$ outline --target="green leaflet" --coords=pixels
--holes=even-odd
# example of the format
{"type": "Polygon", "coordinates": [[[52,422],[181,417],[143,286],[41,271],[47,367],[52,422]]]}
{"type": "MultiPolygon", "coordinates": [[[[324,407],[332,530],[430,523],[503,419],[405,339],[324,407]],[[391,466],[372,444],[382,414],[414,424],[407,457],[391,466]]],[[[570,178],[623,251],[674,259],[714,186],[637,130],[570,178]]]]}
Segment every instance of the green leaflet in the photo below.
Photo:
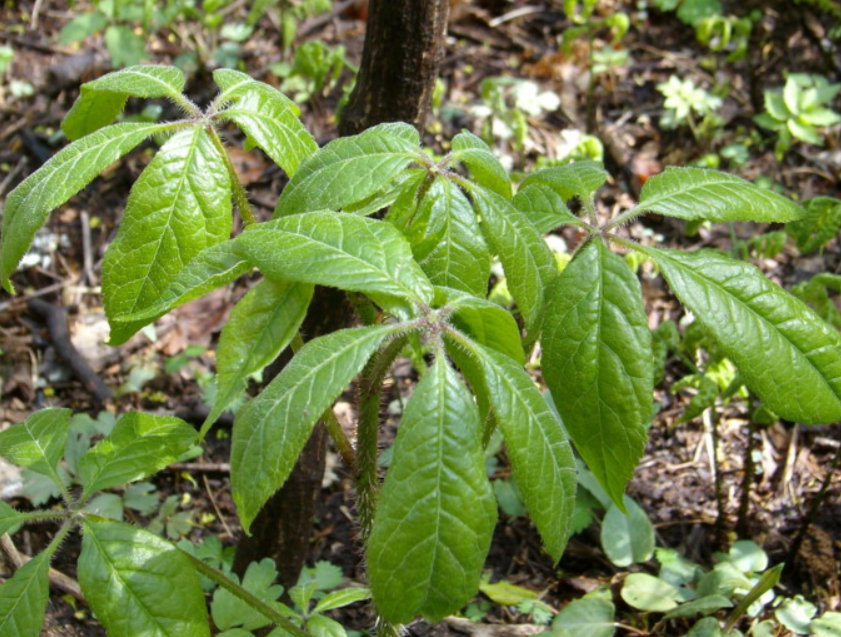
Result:
{"type": "Polygon", "coordinates": [[[202,429],[203,434],[245,386],[249,375],[260,370],[273,361],[292,340],[304,318],[313,293],[312,284],[281,281],[263,280],[235,305],[221,334],[217,351],[218,391],[213,408],[202,429]]]}
{"type": "Polygon", "coordinates": [[[479,187],[474,189],[472,193],[476,207],[482,217],[482,229],[493,249],[499,256],[503,266],[510,290],[525,319],[531,341],[537,337],[543,312],[543,294],[545,289],[558,274],[558,267],[554,256],[536,229],[527,218],[513,207],[512,203],[497,194],[479,187]]]}
{"type": "Polygon", "coordinates": [[[558,637],[614,637],[616,632],[615,623],[615,608],[612,602],[598,597],[584,597],[573,601],[559,612],[552,624],[552,633],[558,637]]]}
{"type": "Polygon", "coordinates": [[[622,497],[624,513],[616,503],[611,503],[607,510],[603,519],[600,536],[603,550],[613,564],[620,567],[626,567],[636,563],[642,563],[651,559],[654,553],[655,541],[654,529],[646,512],[632,499],[627,496],[622,497]]]}
{"type": "Polygon", "coordinates": [[[801,218],[787,224],[786,230],[789,235],[795,238],[799,250],[803,253],[813,252],[820,249],[826,242],[834,238],[841,228],[841,200],[829,197],[815,197],[804,202],[805,215],[801,218]]]}
{"type": "Polygon", "coordinates": [[[44,551],[18,569],[12,578],[0,587],[0,635],[12,637],[36,637],[40,635],[49,595],[49,553],[44,551]]]}
{"type": "Polygon", "coordinates": [[[111,637],[132,637],[143,635],[149,637],[209,637],[207,612],[199,578],[189,561],[178,549],[155,534],[128,524],[87,517],[84,522],[84,536],[78,564],[78,579],[88,603],[111,637]]]}
{"type": "Polygon", "coordinates": [[[699,219],[713,221],[751,220],[755,221],[784,222],[800,218],[803,213],[802,208],[790,200],[769,190],[754,185],[736,176],[708,169],[668,167],[664,172],[649,179],[643,187],[636,210],[653,212],[687,220],[699,219]]]}
{"type": "Polygon", "coordinates": [[[466,339],[454,339],[456,347],[464,348],[475,364],[462,369],[472,387],[483,387],[485,399],[489,401],[506,441],[514,475],[526,506],[542,538],[547,551],[558,562],[570,533],[570,523],[574,509],[576,485],[576,467],[572,451],[562,426],[550,409],[531,378],[518,363],[505,356],[466,339]],[[477,372],[481,372],[481,379],[472,378],[477,372]]]}
{"type": "Polygon", "coordinates": [[[0,500],[0,535],[7,533],[11,529],[19,524],[24,522],[29,519],[25,513],[19,512],[4,502],[0,500]]]}
{"type": "Polygon", "coordinates": [[[274,218],[310,211],[328,209],[338,210],[366,199],[385,187],[412,161],[420,155],[418,132],[408,124],[392,123],[375,126],[358,135],[336,139],[319,150],[304,162],[283,191],[275,209],[274,218]]]}
{"type": "Polygon", "coordinates": [[[62,128],[69,140],[76,140],[113,122],[122,111],[128,97],[151,98],[167,97],[177,102],[183,99],[181,94],[184,88],[185,80],[182,71],[175,67],[146,65],[130,67],[108,74],[98,79],[82,85],[79,98],[75,102],[62,123],[62,128]]]}
{"type": "Polygon", "coordinates": [[[64,452],[67,439],[67,430],[72,413],[71,409],[48,408],[33,413],[24,422],[14,425],[0,433],[0,456],[15,464],[25,467],[54,479],[56,478],[56,467],[64,452]]]}
{"type": "Polygon", "coordinates": [[[369,579],[377,608],[384,618],[393,623],[407,623],[420,613],[434,623],[465,605],[476,593],[496,519],[496,503],[485,473],[479,417],[471,396],[448,364],[444,355],[440,354],[414,390],[401,421],[394,449],[394,460],[386,479],[367,549],[369,579]]]}
{"type": "Polygon", "coordinates": [[[520,185],[521,190],[533,184],[544,184],[556,192],[566,201],[576,197],[586,202],[606,182],[607,174],[601,163],[594,161],[579,161],[563,166],[548,168],[533,173],[526,177],[520,185]]]}
{"type": "Polygon", "coordinates": [[[42,226],[50,211],[63,204],[86,185],[103,170],[149,136],[173,128],[171,124],[126,123],[111,126],[96,132],[62,149],[9,194],[5,203],[0,250],[0,282],[8,292],[14,291],[9,278],[19,262],[28,249],[37,230],[42,226]]]}
{"type": "Polygon", "coordinates": [[[232,222],[231,183],[223,158],[212,142],[205,128],[197,126],[176,134],[163,146],[133,186],[116,239],[109,245],[103,264],[103,293],[105,310],[112,328],[112,342],[123,342],[140,327],[116,323],[115,318],[147,309],[158,301],[161,295],[184,267],[207,247],[223,241],[230,236],[232,222]]]}
{"type": "Polygon", "coordinates": [[[573,215],[560,195],[552,188],[542,183],[535,183],[519,190],[512,200],[514,207],[526,216],[541,234],[547,233],[564,224],[580,225],[581,221],[573,215]]]}
{"type": "Polygon", "coordinates": [[[246,149],[257,145],[290,176],[296,172],[301,163],[318,149],[316,142],[297,117],[300,111],[296,105],[278,90],[266,84],[254,80],[244,73],[228,69],[218,69],[213,73],[214,81],[223,89],[218,100],[230,104],[218,114],[221,119],[234,121],[247,135],[246,149]]]}
{"type": "Polygon", "coordinates": [[[643,453],[646,436],[645,424],[651,415],[653,390],[651,341],[638,280],[623,259],[615,255],[595,238],[581,250],[548,290],[542,340],[544,376],[567,431],[587,464],[614,502],[621,503],[625,486],[643,453]]]}
{"type": "Polygon", "coordinates": [[[400,329],[394,326],[382,325],[341,330],[308,342],[284,369],[261,393],[238,412],[233,429],[231,456],[231,473],[232,491],[242,525],[246,531],[264,503],[285,481],[292,469],[316,422],[337,396],[350,382],[385,338],[400,329]]]}
{"type": "Polygon", "coordinates": [[[783,418],[805,424],[830,423],[841,419],[841,335],[825,323],[803,303],[771,282],[754,266],[710,252],[683,253],[664,249],[643,248],[644,252],[657,263],[675,294],[716,340],[730,359],[737,365],[747,385],[758,394],[769,409],[783,418]]]}
{"type": "Polygon", "coordinates": [[[512,190],[509,175],[489,146],[480,138],[464,129],[452,139],[452,148],[451,157],[465,165],[470,171],[475,182],[487,188],[508,199],[511,198],[512,190]]]}
{"type": "Polygon", "coordinates": [[[269,278],[304,282],[363,292],[385,307],[392,307],[406,298],[430,304],[432,297],[432,287],[427,277],[413,259],[408,242],[394,227],[382,221],[343,213],[311,212],[299,214],[252,226],[235,240],[242,254],[269,278]]]}
{"type": "Polygon", "coordinates": [[[447,179],[436,179],[423,196],[410,231],[410,240],[417,234],[423,235],[411,243],[415,258],[429,277],[433,284],[461,290],[482,297],[486,296],[490,274],[490,256],[487,244],[483,238],[470,203],[460,189],[447,179]],[[421,232],[411,232],[416,229],[421,232]]]}
{"type": "Polygon", "coordinates": [[[511,314],[499,305],[485,299],[465,295],[459,296],[455,293],[452,300],[447,304],[453,311],[450,320],[452,324],[465,333],[473,340],[485,346],[505,354],[520,364],[525,363],[525,356],[521,342],[519,327],[511,314]]]}
{"type": "Polygon", "coordinates": [[[115,345],[123,343],[140,328],[162,316],[178,306],[200,297],[212,290],[232,282],[252,269],[252,265],[238,254],[233,241],[226,241],[204,249],[178,273],[154,304],[137,312],[115,317],[111,321],[112,325],[119,325],[119,333],[111,335],[110,344],[115,345]]]}
{"type": "Polygon", "coordinates": [[[196,443],[197,435],[194,428],[178,418],[169,416],[158,416],[137,412],[129,412],[120,417],[110,435],[91,448],[80,460],[80,476],[84,489],[82,501],[95,492],[143,478],[160,470],[183,456],[196,443]]]}

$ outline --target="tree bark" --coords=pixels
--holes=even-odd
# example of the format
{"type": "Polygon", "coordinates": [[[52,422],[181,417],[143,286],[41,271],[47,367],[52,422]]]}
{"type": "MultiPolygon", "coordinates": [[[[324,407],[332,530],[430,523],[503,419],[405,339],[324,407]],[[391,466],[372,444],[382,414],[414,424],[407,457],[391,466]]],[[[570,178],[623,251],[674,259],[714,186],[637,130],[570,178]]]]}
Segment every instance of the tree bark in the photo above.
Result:
{"type": "MultiPolygon", "coordinates": [[[[449,5],[449,0],[370,0],[362,63],[357,81],[339,128],[341,136],[353,135],[379,123],[401,121],[409,123],[422,130],[428,113],[443,54],[449,5]]],[[[326,429],[319,423],[286,483],[265,505],[252,525],[252,536],[240,538],[233,568],[241,577],[251,561],[272,557],[277,563],[280,583],[288,590],[295,584],[308,556],[309,541],[323,474],[327,442],[326,429]]],[[[352,325],[355,315],[343,292],[329,288],[317,288],[302,330],[306,341],[352,325]]],[[[278,373],[288,358],[274,367],[278,373]]]]}

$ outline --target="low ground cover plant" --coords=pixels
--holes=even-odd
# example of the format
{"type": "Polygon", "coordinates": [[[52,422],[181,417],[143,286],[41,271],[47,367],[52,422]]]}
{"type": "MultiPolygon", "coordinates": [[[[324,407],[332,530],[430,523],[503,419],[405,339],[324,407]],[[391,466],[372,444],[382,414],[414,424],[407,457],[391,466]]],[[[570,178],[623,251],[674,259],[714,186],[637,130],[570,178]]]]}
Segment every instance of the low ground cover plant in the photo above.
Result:
{"type": "Polygon", "coordinates": [[[463,607],[477,591],[497,516],[496,499],[484,467],[484,446],[501,430],[521,498],[553,561],[559,561],[573,526],[577,468],[573,445],[619,514],[630,509],[623,490],[643,452],[654,384],[652,342],[639,283],[631,267],[610,246],[639,254],[657,265],[675,294],[738,369],[748,387],[778,416],[808,425],[841,420],[841,336],[803,303],[767,279],[757,268],[715,251],[684,252],[641,243],[623,234],[621,226],[647,212],[693,221],[791,222],[804,216],[802,206],[732,175],[695,168],[671,168],[647,181],[635,206],[609,220],[599,219],[594,198],[608,176],[599,162],[582,161],[528,173],[515,192],[508,174],[481,138],[465,132],[452,138],[450,154],[436,160],[422,149],[417,131],[406,124],[384,124],[319,148],[299,120],[296,106],[277,90],[234,70],[216,70],[217,97],[203,110],[183,95],[184,77],[176,68],[141,65],[88,82],[62,125],[70,143],[7,197],[0,248],[0,282],[11,291],[11,276],[45,218],[112,163],[151,136],[162,144],[131,190],[121,226],[103,262],[103,296],[113,344],[119,344],[170,310],[257,269],[264,278],[233,308],[217,351],[219,387],[211,413],[199,432],[172,417],[124,413],[108,436],[79,459],[79,487],[71,487],[59,470],[70,415],[67,410],[45,410],[0,434],[0,455],[51,478],[63,496],[62,506],[29,514],[3,507],[3,528],[35,519],[59,519],[62,525],[52,544],[0,588],[0,630],[37,635],[46,602],[48,562],[66,534],[79,525],[84,537],[78,572],[85,596],[110,635],[210,634],[199,574],[211,579],[285,631],[300,635],[310,600],[299,604],[298,620],[153,533],[86,511],[84,505],[100,490],[147,477],[199,446],[219,415],[242,393],[248,379],[290,345],[296,354],[279,375],[238,411],[232,432],[231,481],[233,498],[245,532],[269,497],[283,485],[318,420],[322,419],[357,480],[357,499],[371,594],[384,622],[404,624],[420,614],[434,621],[463,607]],[[247,147],[259,147],[291,177],[269,222],[257,222],[218,131],[230,122],[245,131],[247,147]],[[392,361],[408,351],[421,378],[404,411],[385,482],[380,486],[377,470],[380,389],[392,361]],[[354,295],[362,324],[305,342],[298,332],[316,285],[336,287],[354,295]],[[129,97],[170,99],[184,111],[183,119],[161,123],[115,123],[129,97]],[[355,447],[332,416],[333,401],[360,374],[360,415],[355,447]],[[582,239],[563,271],[541,235],[566,224],[580,229],[582,239]],[[516,308],[514,314],[487,299],[492,260],[500,260],[516,308]],[[542,372],[560,419],[523,367],[538,340],[542,349],[542,372]],[[231,239],[234,203],[245,230],[231,239]]]}

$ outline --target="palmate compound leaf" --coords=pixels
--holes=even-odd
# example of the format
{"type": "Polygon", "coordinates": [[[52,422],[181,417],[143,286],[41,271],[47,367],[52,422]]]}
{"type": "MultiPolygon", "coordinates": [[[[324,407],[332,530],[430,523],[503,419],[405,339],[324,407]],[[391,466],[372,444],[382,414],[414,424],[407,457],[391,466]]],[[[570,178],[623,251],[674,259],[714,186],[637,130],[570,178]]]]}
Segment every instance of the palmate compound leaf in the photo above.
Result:
{"type": "Polygon", "coordinates": [[[535,183],[526,187],[520,188],[512,201],[514,207],[525,215],[537,229],[541,233],[547,233],[562,225],[569,224],[581,224],[580,220],[572,214],[561,195],[554,189],[542,183],[535,183]]]}
{"type": "Polygon", "coordinates": [[[328,209],[337,210],[364,200],[383,189],[410,163],[418,157],[420,152],[419,134],[411,125],[400,123],[389,123],[373,127],[358,135],[336,139],[323,147],[305,161],[289,182],[278,201],[274,216],[276,218],[307,211],[328,209]]]}
{"type": "Polygon", "coordinates": [[[231,183],[223,158],[204,127],[197,126],[177,133],[164,144],[132,188],[123,219],[116,238],[108,247],[103,264],[103,286],[104,306],[112,328],[112,344],[123,342],[140,327],[116,322],[114,318],[140,311],[153,306],[182,269],[206,248],[223,241],[230,236],[232,221],[231,183]]]}
{"type": "Polygon", "coordinates": [[[386,479],[367,548],[369,579],[378,610],[385,619],[394,623],[407,623],[420,613],[433,622],[462,607],[476,593],[496,519],[496,504],[484,467],[479,416],[471,396],[450,367],[443,354],[439,354],[414,391],[399,426],[392,464],[386,479]]]}
{"type": "Polygon", "coordinates": [[[464,165],[470,170],[473,181],[489,189],[510,200],[512,192],[511,183],[508,173],[488,145],[480,138],[464,129],[452,139],[452,150],[451,157],[464,165]]]}
{"type": "Polygon", "coordinates": [[[294,103],[274,87],[255,80],[243,73],[229,69],[219,69],[213,72],[214,81],[222,90],[218,100],[227,105],[218,116],[224,120],[231,120],[245,132],[247,137],[246,148],[258,146],[290,176],[296,172],[301,163],[318,149],[318,145],[298,118],[300,110],[294,103]]]}
{"type": "Polygon", "coordinates": [[[447,336],[457,353],[456,360],[465,355],[471,364],[461,367],[470,385],[488,401],[505,438],[514,475],[527,509],[541,536],[547,551],[556,562],[560,559],[570,533],[570,525],[574,509],[576,485],[576,468],[573,453],[561,424],[551,410],[531,378],[518,363],[508,357],[463,337],[447,336]]]}
{"type": "Polygon", "coordinates": [[[231,471],[232,491],[242,525],[246,531],[266,500],[283,485],[320,416],[360,370],[368,359],[387,337],[398,332],[400,327],[393,325],[374,326],[341,330],[308,342],[284,369],[262,392],[239,411],[234,423],[231,456],[231,471]]]}
{"type": "Polygon", "coordinates": [[[547,168],[530,174],[521,183],[520,188],[523,189],[534,184],[543,184],[549,187],[559,194],[565,202],[575,198],[586,201],[606,182],[607,174],[601,163],[594,161],[579,161],[563,166],[547,168]]]}
{"type": "Polygon", "coordinates": [[[0,635],[18,637],[36,637],[40,635],[49,595],[49,576],[50,552],[44,551],[18,569],[13,576],[0,587],[0,635]]]}
{"type": "Polygon", "coordinates": [[[209,637],[207,610],[198,575],[183,553],[157,535],[131,525],[87,516],[84,522],[84,536],[78,564],[78,579],[85,597],[110,637],[209,637]]]}
{"type": "Polygon", "coordinates": [[[123,109],[128,97],[149,98],[167,97],[176,101],[183,99],[181,95],[185,84],[185,79],[182,71],[176,67],[147,65],[139,65],[119,70],[82,85],[79,96],[62,122],[62,129],[69,140],[76,140],[113,122],[123,109]]]}
{"type": "Polygon", "coordinates": [[[621,503],[625,486],[642,455],[646,436],[645,424],[651,415],[653,389],[651,341],[638,280],[622,258],[615,255],[597,238],[583,247],[548,290],[542,339],[544,376],[567,431],[587,464],[614,502],[621,503]]]}
{"type": "Polygon", "coordinates": [[[481,227],[495,253],[499,255],[508,281],[508,286],[524,317],[531,341],[536,338],[539,331],[544,309],[543,298],[544,291],[558,274],[557,262],[553,254],[532,223],[506,199],[487,189],[476,187],[471,192],[476,207],[482,218],[481,227]]]}
{"type": "Polygon", "coordinates": [[[68,427],[72,413],[71,409],[48,408],[33,413],[24,422],[14,425],[0,433],[0,456],[13,463],[54,479],[56,478],[56,467],[65,449],[68,427]]]}
{"type": "Polygon", "coordinates": [[[213,423],[230,403],[244,388],[249,375],[259,371],[274,360],[291,341],[303,321],[313,293],[313,284],[276,281],[266,279],[262,281],[235,305],[221,334],[217,352],[218,392],[212,410],[203,427],[203,432],[213,423]]]}
{"type": "Polygon", "coordinates": [[[251,270],[253,266],[239,254],[233,241],[226,241],[205,249],[180,271],[161,294],[155,303],[137,312],[111,318],[111,323],[120,327],[111,336],[111,344],[121,344],[138,330],[177,307],[200,297],[217,288],[230,283],[251,270]]]}
{"type": "Polygon", "coordinates": [[[414,260],[408,242],[394,227],[382,221],[345,213],[309,212],[251,226],[235,240],[242,254],[268,278],[304,282],[365,293],[385,308],[406,307],[406,299],[430,304],[434,290],[427,277],[414,260]]]}
{"type": "Polygon", "coordinates": [[[423,196],[414,215],[415,220],[407,231],[415,258],[429,277],[433,284],[465,291],[480,297],[486,297],[491,263],[490,254],[469,201],[462,191],[448,179],[435,179],[423,196]]]}
{"type": "Polygon", "coordinates": [[[197,435],[194,428],[178,418],[170,416],[159,416],[137,412],[129,412],[120,417],[111,433],[87,452],[80,460],[80,477],[84,487],[83,500],[94,492],[140,479],[156,472],[180,458],[196,443],[197,435]]]}
{"type": "Polygon", "coordinates": [[[831,423],[841,419],[841,336],[804,304],[771,282],[755,266],[708,251],[685,253],[665,249],[639,248],[657,264],[677,297],[716,340],[726,354],[738,367],[747,385],[757,393],[767,407],[782,418],[806,424],[831,423]]]}
{"type": "Polygon", "coordinates": [[[173,128],[172,124],[126,123],[104,128],[62,149],[9,194],[5,202],[0,250],[0,283],[9,292],[13,291],[9,278],[28,249],[37,230],[42,226],[50,211],[64,203],[79,191],[107,167],[148,137],[173,128]]]}
{"type": "Polygon", "coordinates": [[[740,220],[775,222],[786,222],[800,218],[804,212],[801,206],[782,196],[767,189],[762,188],[733,175],[708,169],[688,167],[669,167],[662,173],[651,178],[645,183],[636,209],[689,220],[729,221],[740,220]]]}

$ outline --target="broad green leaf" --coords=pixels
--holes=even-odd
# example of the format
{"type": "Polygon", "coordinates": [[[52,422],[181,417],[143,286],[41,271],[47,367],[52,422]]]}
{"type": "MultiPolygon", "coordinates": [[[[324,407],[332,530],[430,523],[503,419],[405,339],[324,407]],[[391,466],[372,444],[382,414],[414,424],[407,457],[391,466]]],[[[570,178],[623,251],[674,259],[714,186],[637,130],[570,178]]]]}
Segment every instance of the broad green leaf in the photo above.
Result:
{"type": "Polygon", "coordinates": [[[273,279],[298,281],[362,292],[388,307],[403,299],[420,300],[428,304],[432,298],[432,287],[427,277],[413,259],[408,242],[394,227],[382,221],[344,213],[310,212],[251,226],[236,239],[242,254],[266,276],[273,279]]]}
{"type": "Polygon", "coordinates": [[[729,221],[744,220],[775,222],[785,222],[800,218],[804,212],[800,206],[788,199],[770,190],[762,188],[733,175],[708,169],[685,167],[668,167],[664,172],[651,178],[645,183],[636,209],[689,220],[729,221]]]}
{"type": "Polygon", "coordinates": [[[841,613],[837,612],[826,612],[820,617],[814,620],[810,624],[810,632],[817,637],[841,637],[841,613]]]}
{"type": "Polygon", "coordinates": [[[573,601],[563,608],[552,622],[553,631],[564,630],[577,637],[613,637],[615,633],[615,607],[610,601],[594,597],[585,597],[573,601]]]}
{"type": "Polygon", "coordinates": [[[134,481],[155,473],[180,458],[195,444],[197,437],[195,429],[180,419],[172,416],[159,416],[137,412],[129,412],[120,417],[110,435],[91,448],[80,460],[80,478],[85,488],[83,498],[97,491],[134,481]]]}
{"type": "Polygon", "coordinates": [[[316,605],[312,612],[317,613],[332,609],[339,608],[367,599],[371,598],[371,592],[366,588],[345,588],[330,593],[321,599],[316,605]]]}
{"type": "Polygon", "coordinates": [[[44,223],[50,211],[67,201],[106,168],[149,136],[172,128],[167,124],[127,123],[105,128],[74,143],[61,150],[11,192],[5,202],[0,250],[0,281],[6,290],[13,291],[9,278],[28,249],[36,232],[44,223]]]}
{"type": "Polygon", "coordinates": [[[774,612],[775,618],[784,626],[796,634],[808,634],[810,631],[810,624],[812,619],[817,613],[817,607],[799,594],[793,598],[784,599],[780,605],[774,612]]]}
{"type": "Polygon", "coordinates": [[[570,523],[575,504],[576,470],[573,454],[564,430],[531,378],[518,363],[508,357],[468,340],[458,340],[456,346],[467,349],[466,353],[475,365],[462,368],[472,386],[481,386],[503,432],[516,481],[530,515],[540,533],[547,551],[555,561],[559,560],[570,533],[570,523]],[[478,372],[482,378],[474,378],[478,372]]]}
{"type": "Polygon", "coordinates": [[[308,342],[276,378],[255,398],[239,411],[234,424],[231,455],[231,475],[233,496],[243,528],[247,531],[260,508],[273,493],[282,486],[292,469],[316,422],[337,396],[349,383],[385,338],[397,330],[394,326],[381,325],[341,330],[308,342]]]}
{"type": "Polygon", "coordinates": [[[90,606],[111,637],[210,637],[205,601],[198,576],[186,556],[173,545],[154,534],[131,525],[102,519],[87,518],[84,523],[84,537],[78,563],[78,578],[83,592],[90,606]]]}
{"type": "Polygon", "coordinates": [[[283,191],[274,213],[275,218],[307,211],[327,209],[339,209],[364,200],[386,187],[419,153],[419,137],[417,131],[407,124],[394,123],[378,125],[358,135],[336,139],[319,150],[304,162],[283,191]]]}
{"type": "Polygon", "coordinates": [[[309,632],[315,637],[347,637],[347,632],[341,624],[334,620],[322,615],[316,615],[309,618],[306,625],[309,632]]]}
{"type": "Polygon", "coordinates": [[[113,318],[144,310],[154,306],[182,269],[206,248],[223,241],[230,236],[232,222],[231,183],[223,158],[212,142],[205,128],[197,126],[174,135],[160,150],[133,186],[116,239],[109,245],[103,264],[103,291],[105,310],[111,324],[113,342],[122,342],[139,327],[114,322],[113,318]]]}
{"type": "Polygon", "coordinates": [[[582,249],[548,290],[542,340],[544,376],[568,433],[591,470],[614,501],[621,502],[625,486],[642,455],[646,436],[645,426],[651,413],[653,388],[651,342],[639,282],[624,260],[614,254],[596,238],[582,249]]]}
{"type": "Polygon", "coordinates": [[[220,118],[233,121],[246,133],[246,147],[258,146],[290,176],[296,172],[301,163],[318,149],[316,142],[298,118],[300,111],[296,105],[278,90],[266,84],[254,80],[244,73],[228,69],[218,69],[213,73],[214,81],[223,89],[219,99],[228,105],[219,113],[220,118]]]}
{"type": "Polygon", "coordinates": [[[520,185],[521,190],[533,184],[543,184],[549,187],[559,194],[565,202],[575,198],[586,201],[606,182],[607,174],[601,163],[594,161],[579,161],[563,166],[548,168],[532,173],[526,177],[520,185]]]}
{"type": "MultiPolygon", "coordinates": [[[[266,626],[270,623],[270,619],[266,617],[258,610],[253,608],[225,588],[220,586],[214,593],[211,605],[211,614],[216,627],[221,630],[226,630],[238,626],[250,631],[266,626]]],[[[271,605],[283,594],[284,587],[274,583],[278,576],[276,566],[273,560],[269,558],[265,558],[257,562],[252,562],[248,567],[241,582],[241,586],[263,601],[271,605]]]]}
{"type": "Polygon", "coordinates": [[[685,637],[722,637],[721,627],[719,621],[713,617],[705,617],[695,623],[685,637]]]}
{"type": "Polygon", "coordinates": [[[469,296],[461,296],[451,301],[448,305],[452,310],[450,321],[455,326],[467,334],[473,340],[485,346],[505,354],[520,364],[525,363],[525,356],[520,338],[520,331],[512,315],[502,307],[486,299],[469,296]]]}
{"type": "Polygon", "coordinates": [[[218,391],[211,413],[208,417],[203,430],[213,423],[236,396],[244,389],[249,375],[261,370],[275,359],[291,341],[303,321],[313,293],[313,285],[281,281],[263,280],[235,305],[221,334],[217,351],[218,391]]]}
{"type": "Polygon", "coordinates": [[[180,99],[185,83],[183,72],[177,67],[145,65],[131,67],[114,72],[82,85],[79,96],[62,122],[62,128],[69,140],[76,140],[113,122],[123,109],[128,97],[151,98],[167,97],[174,100],[180,99]]]}
{"type": "Polygon", "coordinates": [[[543,312],[543,293],[546,288],[559,273],[555,257],[536,229],[526,217],[514,208],[511,202],[493,192],[480,188],[475,188],[472,193],[476,207],[482,217],[482,229],[496,254],[498,254],[503,266],[510,290],[525,319],[530,339],[534,340],[539,330],[543,312]]]}
{"type": "Polygon", "coordinates": [[[116,345],[123,343],[137,330],[177,307],[202,296],[212,290],[232,282],[252,269],[252,265],[239,254],[233,241],[226,241],[205,249],[177,274],[153,305],[137,312],[112,318],[112,324],[119,325],[119,334],[111,334],[110,343],[116,345]]]}
{"type": "Polygon", "coordinates": [[[601,533],[601,543],[605,553],[612,563],[619,567],[626,567],[632,564],[648,561],[653,556],[655,542],[653,526],[644,510],[631,498],[623,496],[623,508],[628,512],[624,514],[614,502],[609,506],[602,522],[601,533]]]}
{"type": "Polygon", "coordinates": [[[18,511],[4,502],[0,501],[0,535],[8,532],[15,527],[29,519],[26,514],[18,511]]]}
{"type": "Polygon", "coordinates": [[[14,425],[0,433],[0,455],[11,462],[52,478],[56,477],[56,468],[65,448],[68,427],[72,413],[71,409],[48,408],[33,413],[24,422],[14,425]]]}
{"type": "Polygon", "coordinates": [[[813,252],[820,249],[824,244],[836,236],[841,228],[841,200],[830,197],[815,197],[803,203],[805,213],[803,217],[787,224],[786,229],[787,233],[796,239],[798,250],[804,253],[813,252]]]}
{"type": "Polygon", "coordinates": [[[524,601],[533,600],[538,598],[538,593],[529,589],[511,584],[507,582],[499,582],[495,583],[482,583],[478,586],[480,591],[494,602],[502,606],[516,606],[524,601]]]}
{"type": "Polygon", "coordinates": [[[464,129],[452,139],[452,150],[451,157],[465,165],[470,171],[475,182],[487,188],[508,199],[511,198],[512,190],[509,175],[489,146],[480,138],[464,129]]]}
{"type": "Polygon", "coordinates": [[[665,615],[665,619],[684,617],[693,617],[697,615],[708,615],[724,608],[731,608],[733,604],[728,598],[721,595],[710,595],[686,602],[681,604],[676,608],[670,611],[665,615]]]}
{"type": "Polygon", "coordinates": [[[49,594],[49,554],[46,550],[25,564],[9,579],[0,587],[0,635],[12,637],[36,637],[40,636],[49,594]]]}
{"type": "Polygon", "coordinates": [[[714,338],[728,357],[737,365],[747,385],[758,394],[768,408],[782,418],[806,424],[829,423],[841,419],[841,336],[804,304],[771,282],[754,266],[707,251],[684,253],[670,250],[646,248],[645,252],[657,263],[675,294],[714,338]]]}
{"type": "Polygon", "coordinates": [[[367,548],[369,580],[378,611],[391,623],[407,623],[420,613],[434,622],[462,607],[476,593],[496,519],[496,504],[484,467],[479,416],[470,394],[447,363],[445,356],[440,354],[416,387],[400,423],[394,450],[394,460],[386,479],[367,548]]]}
{"type": "Polygon", "coordinates": [[[486,297],[490,272],[490,254],[469,201],[459,188],[447,179],[436,179],[428,189],[419,203],[415,217],[416,221],[408,232],[415,258],[434,284],[465,291],[478,296],[486,297]],[[421,232],[413,232],[417,227],[421,232]]]}
{"type": "Polygon", "coordinates": [[[767,553],[761,546],[750,540],[741,540],[734,543],[726,555],[720,554],[715,554],[719,560],[728,562],[743,573],[761,573],[768,567],[769,561],[767,553]]]}
{"type": "Polygon", "coordinates": [[[673,586],[658,578],[645,573],[631,573],[625,578],[621,592],[621,596],[624,601],[634,608],[649,612],[667,612],[677,607],[676,597],[678,592],[673,586]]]}
{"type": "Polygon", "coordinates": [[[541,234],[547,233],[564,224],[572,224],[577,225],[581,223],[579,219],[573,215],[562,198],[555,189],[541,183],[535,183],[519,190],[512,200],[514,207],[526,216],[541,234]]]}

